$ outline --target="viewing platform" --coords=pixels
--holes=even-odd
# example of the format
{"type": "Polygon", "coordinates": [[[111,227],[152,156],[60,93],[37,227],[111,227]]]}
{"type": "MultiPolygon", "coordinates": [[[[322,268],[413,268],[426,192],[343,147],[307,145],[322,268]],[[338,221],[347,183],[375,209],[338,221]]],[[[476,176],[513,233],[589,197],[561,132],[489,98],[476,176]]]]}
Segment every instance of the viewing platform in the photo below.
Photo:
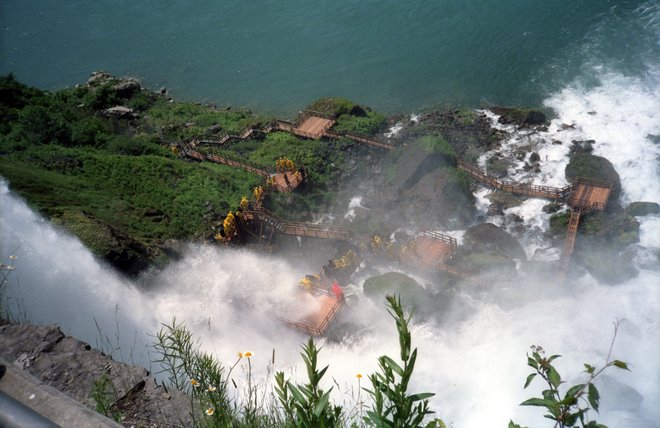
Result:
{"type": "Polygon", "coordinates": [[[325,290],[315,289],[309,298],[313,299],[312,303],[315,307],[308,313],[302,317],[294,320],[285,318],[279,318],[282,322],[291,327],[306,333],[312,336],[323,336],[334,318],[343,305],[343,301],[333,293],[325,290]]]}

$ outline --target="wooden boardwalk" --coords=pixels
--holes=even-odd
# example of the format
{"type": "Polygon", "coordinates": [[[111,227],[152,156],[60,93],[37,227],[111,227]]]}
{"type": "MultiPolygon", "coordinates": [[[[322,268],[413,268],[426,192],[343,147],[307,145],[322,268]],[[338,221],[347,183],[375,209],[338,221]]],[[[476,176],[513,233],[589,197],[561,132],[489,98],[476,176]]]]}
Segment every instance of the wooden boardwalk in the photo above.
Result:
{"type": "Polygon", "coordinates": [[[582,212],[580,208],[571,209],[571,212],[562,254],[560,260],[560,270],[565,277],[574,248],[579,224],[580,219],[582,212]]]}
{"type": "Polygon", "coordinates": [[[273,229],[280,233],[289,235],[348,241],[353,237],[350,229],[340,226],[289,221],[282,219],[262,207],[261,209],[255,210],[250,210],[245,212],[245,218],[249,220],[256,220],[273,229]]]}
{"type": "Polygon", "coordinates": [[[526,196],[550,199],[565,199],[572,189],[570,185],[562,188],[514,182],[500,179],[474,165],[459,159],[457,162],[457,167],[464,171],[477,180],[491,187],[506,192],[526,196]]]}
{"type": "Polygon", "coordinates": [[[578,177],[568,197],[568,204],[572,207],[584,210],[604,210],[612,189],[612,183],[580,177],[578,177]]]}
{"type": "Polygon", "coordinates": [[[254,164],[247,161],[221,155],[204,153],[196,150],[196,143],[192,140],[190,143],[182,145],[180,149],[180,154],[185,157],[199,161],[207,161],[242,169],[260,176],[266,180],[272,182],[274,189],[281,192],[288,192],[292,191],[300,185],[306,178],[302,173],[297,174],[291,171],[278,172],[274,173],[268,171],[254,164]]]}
{"type": "Polygon", "coordinates": [[[337,313],[341,308],[343,304],[335,295],[327,291],[315,290],[313,296],[316,305],[318,305],[318,310],[310,313],[299,319],[295,320],[280,318],[280,320],[289,326],[313,336],[323,336],[337,313]]]}

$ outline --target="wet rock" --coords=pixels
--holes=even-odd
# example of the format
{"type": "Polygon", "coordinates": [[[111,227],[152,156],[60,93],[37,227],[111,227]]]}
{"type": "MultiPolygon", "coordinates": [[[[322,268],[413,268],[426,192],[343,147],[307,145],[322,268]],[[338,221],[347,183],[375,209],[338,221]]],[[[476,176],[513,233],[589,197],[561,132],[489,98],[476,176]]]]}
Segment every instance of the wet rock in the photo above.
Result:
{"type": "Polygon", "coordinates": [[[548,213],[554,213],[560,210],[562,206],[562,205],[555,203],[549,203],[542,208],[543,212],[548,213]]]}
{"type": "Polygon", "coordinates": [[[593,146],[597,142],[594,140],[572,140],[572,145],[570,149],[570,153],[591,153],[593,150],[593,146]]]}
{"type": "Polygon", "coordinates": [[[491,223],[482,223],[467,229],[464,235],[464,247],[471,250],[482,251],[489,251],[501,254],[512,259],[526,259],[526,254],[521,244],[507,232],[503,229],[491,223]]]}
{"type": "Polygon", "coordinates": [[[519,126],[542,125],[546,123],[547,119],[544,113],[538,110],[518,108],[495,107],[490,109],[494,113],[500,116],[497,122],[504,124],[514,124],[519,126]]]}
{"type": "Polygon", "coordinates": [[[498,178],[502,178],[508,175],[508,169],[511,165],[510,161],[505,159],[501,159],[494,156],[487,160],[487,171],[491,174],[498,178]]]}
{"type": "Polygon", "coordinates": [[[591,178],[613,183],[610,200],[616,200],[620,193],[621,185],[619,176],[611,162],[605,158],[587,153],[574,152],[570,157],[570,159],[565,169],[565,175],[567,180],[572,183],[579,177],[591,178]]]}
{"type": "Polygon", "coordinates": [[[532,152],[529,159],[531,163],[532,162],[539,162],[540,160],[540,155],[536,152],[532,152]]]}
{"type": "Polygon", "coordinates": [[[653,202],[633,202],[627,206],[625,210],[626,214],[633,216],[645,216],[653,214],[660,214],[660,204],[653,202]]]}
{"type": "Polygon", "coordinates": [[[387,272],[385,274],[371,277],[366,280],[363,285],[363,290],[365,295],[376,303],[381,305],[384,300],[386,295],[390,295],[395,294],[400,296],[402,300],[408,304],[415,306],[423,301],[424,292],[424,288],[416,281],[408,276],[397,272],[387,272]]]}

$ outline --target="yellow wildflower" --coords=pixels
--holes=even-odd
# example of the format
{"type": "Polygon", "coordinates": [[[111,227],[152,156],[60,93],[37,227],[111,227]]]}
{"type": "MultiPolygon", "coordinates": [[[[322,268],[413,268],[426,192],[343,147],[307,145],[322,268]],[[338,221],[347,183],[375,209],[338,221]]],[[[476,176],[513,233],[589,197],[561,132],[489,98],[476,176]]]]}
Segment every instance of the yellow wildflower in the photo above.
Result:
{"type": "Polygon", "coordinates": [[[206,409],[205,413],[207,414],[205,415],[212,416],[215,412],[213,408],[209,408],[207,409],[206,409]]]}
{"type": "Polygon", "coordinates": [[[193,387],[197,387],[199,386],[199,382],[194,379],[191,379],[190,382],[193,387]]]}
{"type": "Polygon", "coordinates": [[[364,376],[360,373],[359,373],[355,376],[359,379],[360,379],[364,376]]]}
{"type": "Polygon", "coordinates": [[[241,352],[241,357],[244,357],[249,358],[253,356],[253,353],[250,351],[246,351],[242,353],[241,352]]]}

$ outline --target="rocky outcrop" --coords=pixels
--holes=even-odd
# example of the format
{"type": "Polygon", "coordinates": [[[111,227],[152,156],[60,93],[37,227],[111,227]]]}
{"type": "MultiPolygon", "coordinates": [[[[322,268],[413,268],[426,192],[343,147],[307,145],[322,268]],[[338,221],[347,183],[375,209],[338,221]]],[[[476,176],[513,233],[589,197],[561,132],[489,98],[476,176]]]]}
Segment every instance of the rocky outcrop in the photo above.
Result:
{"type": "Polygon", "coordinates": [[[134,276],[145,270],[158,255],[158,251],[149,248],[127,235],[86,213],[74,210],[64,210],[52,216],[51,221],[55,224],[60,225],[75,235],[96,255],[105,259],[123,273],[134,276]]]}
{"type": "Polygon", "coordinates": [[[71,337],[67,337],[57,326],[43,326],[6,324],[0,326],[0,358],[28,372],[44,383],[57,389],[90,408],[95,409],[97,403],[91,398],[96,382],[105,376],[110,382],[112,410],[120,413],[123,417],[122,423],[128,426],[192,426],[190,399],[181,392],[167,389],[156,382],[144,368],[116,362],[109,357],[85,343],[71,337]]]}
{"type": "Polygon", "coordinates": [[[518,108],[494,107],[489,109],[494,113],[500,116],[498,122],[502,124],[513,124],[519,126],[525,126],[544,125],[547,121],[546,115],[541,110],[518,108]]]}
{"type": "Polygon", "coordinates": [[[111,117],[119,119],[135,119],[137,116],[135,112],[130,108],[122,106],[115,106],[110,108],[103,110],[102,115],[106,117],[111,117]]]}
{"type": "Polygon", "coordinates": [[[565,169],[565,175],[567,180],[572,183],[576,181],[578,177],[586,177],[613,183],[610,200],[616,200],[620,194],[621,188],[620,178],[614,167],[610,161],[603,157],[598,156],[583,152],[573,152],[565,169]]]}
{"type": "Polygon", "coordinates": [[[505,256],[514,259],[526,260],[526,255],[522,246],[516,239],[503,229],[491,223],[482,223],[467,229],[463,237],[464,241],[463,245],[469,250],[481,252],[487,251],[491,252],[500,253],[505,256]]]}
{"type": "Polygon", "coordinates": [[[625,208],[626,214],[633,216],[645,216],[653,214],[660,214],[660,204],[653,202],[634,202],[630,204],[625,208]]]}

